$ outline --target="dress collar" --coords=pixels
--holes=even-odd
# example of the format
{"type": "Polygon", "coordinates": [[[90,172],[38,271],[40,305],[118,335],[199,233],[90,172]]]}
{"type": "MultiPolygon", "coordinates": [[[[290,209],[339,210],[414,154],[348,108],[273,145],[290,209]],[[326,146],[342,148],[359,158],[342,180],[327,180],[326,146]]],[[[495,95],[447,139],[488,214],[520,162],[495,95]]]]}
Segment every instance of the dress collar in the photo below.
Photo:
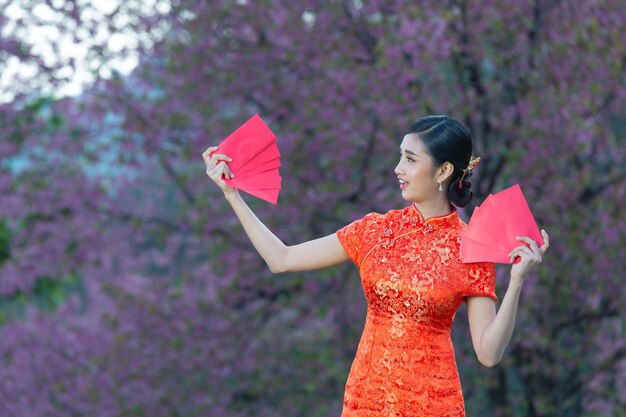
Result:
{"type": "Polygon", "coordinates": [[[443,215],[430,217],[424,221],[424,217],[413,201],[409,208],[411,215],[416,217],[419,224],[423,224],[422,223],[430,225],[435,228],[441,228],[453,225],[459,222],[458,212],[455,206],[450,205],[451,211],[448,213],[443,215]]]}

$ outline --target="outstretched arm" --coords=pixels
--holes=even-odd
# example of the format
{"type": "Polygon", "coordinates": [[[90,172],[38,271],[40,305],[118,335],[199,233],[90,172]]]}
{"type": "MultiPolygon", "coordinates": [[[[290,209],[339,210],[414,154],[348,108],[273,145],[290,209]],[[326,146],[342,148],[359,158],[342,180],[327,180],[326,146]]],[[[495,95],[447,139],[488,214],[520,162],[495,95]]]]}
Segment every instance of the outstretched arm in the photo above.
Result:
{"type": "Polygon", "coordinates": [[[467,297],[468,317],[473,346],[480,362],[485,366],[492,367],[496,365],[501,361],[504,351],[510,340],[514,326],[522,284],[525,278],[532,268],[542,262],[542,256],[549,247],[549,237],[546,232],[542,230],[545,244],[538,248],[534,240],[527,237],[517,238],[529,243],[530,247],[522,245],[512,251],[510,255],[512,259],[518,255],[523,259],[512,267],[510,282],[497,314],[494,301],[490,298],[481,296],[475,297],[467,297]]]}
{"type": "Polygon", "coordinates": [[[202,156],[207,168],[206,173],[222,190],[226,199],[230,203],[248,236],[259,253],[265,261],[273,273],[278,273],[304,271],[319,269],[335,265],[345,261],[349,259],[348,255],[335,234],[306,242],[293,246],[287,246],[264,225],[251,210],[240,195],[237,189],[228,186],[222,178],[226,176],[233,179],[234,175],[225,163],[233,160],[225,154],[216,154],[217,146],[211,146],[205,150],[202,156]]]}
{"type": "Polygon", "coordinates": [[[292,246],[287,246],[266,227],[257,217],[245,202],[238,192],[226,197],[231,205],[250,239],[273,273],[297,272],[320,269],[338,264],[349,259],[348,255],[340,243],[336,234],[332,234],[321,238],[309,241],[292,246]]]}

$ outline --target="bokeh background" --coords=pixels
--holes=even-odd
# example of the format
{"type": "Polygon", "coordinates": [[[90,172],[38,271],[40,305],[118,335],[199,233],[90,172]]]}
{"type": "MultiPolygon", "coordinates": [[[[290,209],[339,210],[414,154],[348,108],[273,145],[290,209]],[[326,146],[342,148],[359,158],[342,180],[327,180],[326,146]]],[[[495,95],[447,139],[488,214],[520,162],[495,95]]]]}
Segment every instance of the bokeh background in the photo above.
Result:
{"type": "MultiPolygon", "coordinates": [[[[472,349],[464,304],[458,312],[452,334],[469,416],[626,416],[626,318],[625,314],[626,172],[626,8],[621,0],[368,1],[364,0],[143,0],[0,0],[0,416],[185,416],[332,417],[340,414],[343,390],[364,322],[366,307],[356,268],[350,263],[314,272],[273,275],[253,247],[218,187],[206,176],[201,154],[257,112],[276,134],[281,153],[283,186],[276,206],[243,193],[256,215],[288,245],[327,235],[369,212],[405,207],[393,170],[404,131],[417,119],[428,114],[449,114],[465,122],[474,134],[474,154],[483,157],[472,178],[473,202],[459,212],[465,221],[485,197],[519,182],[538,223],[551,235],[551,247],[542,264],[524,283],[514,334],[501,363],[492,369],[479,364],[472,349]]],[[[507,288],[510,266],[498,264],[498,294],[501,299],[507,288]]]]}

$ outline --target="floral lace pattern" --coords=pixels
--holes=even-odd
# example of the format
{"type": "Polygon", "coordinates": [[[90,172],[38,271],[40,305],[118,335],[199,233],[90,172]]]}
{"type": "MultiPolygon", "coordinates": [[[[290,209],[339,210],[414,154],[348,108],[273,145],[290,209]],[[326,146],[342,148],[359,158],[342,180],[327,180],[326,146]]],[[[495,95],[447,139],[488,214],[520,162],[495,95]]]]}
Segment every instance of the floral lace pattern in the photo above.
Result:
{"type": "Polygon", "coordinates": [[[494,263],[485,262],[465,264],[459,260],[460,233],[466,225],[459,217],[455,206],[450,213],[425,220],[415,205],[411,204],[403,209],[389,211],[385,214],[370,213],[335,232],[351,260],[358,266],[364,292],[368,305],[364,329],[345,387],[342,417],[384,417],[465,416],[464,402],[450,334],[455,313],[465,296],[487,296],[498,301],[495,291],[496,277],[494,263]]]}

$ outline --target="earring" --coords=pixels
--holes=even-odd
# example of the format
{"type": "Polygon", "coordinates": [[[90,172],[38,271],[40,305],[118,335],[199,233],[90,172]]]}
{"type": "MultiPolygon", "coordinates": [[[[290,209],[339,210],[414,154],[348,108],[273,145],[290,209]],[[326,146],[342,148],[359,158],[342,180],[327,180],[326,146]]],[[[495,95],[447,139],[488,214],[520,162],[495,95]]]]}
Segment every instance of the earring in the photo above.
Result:
{"type": "Polygon", "coordinates": [[[438,190],[441,191],[443,190],[441,183],[442,182],[439,182],[439,186],[438,190]]]}

